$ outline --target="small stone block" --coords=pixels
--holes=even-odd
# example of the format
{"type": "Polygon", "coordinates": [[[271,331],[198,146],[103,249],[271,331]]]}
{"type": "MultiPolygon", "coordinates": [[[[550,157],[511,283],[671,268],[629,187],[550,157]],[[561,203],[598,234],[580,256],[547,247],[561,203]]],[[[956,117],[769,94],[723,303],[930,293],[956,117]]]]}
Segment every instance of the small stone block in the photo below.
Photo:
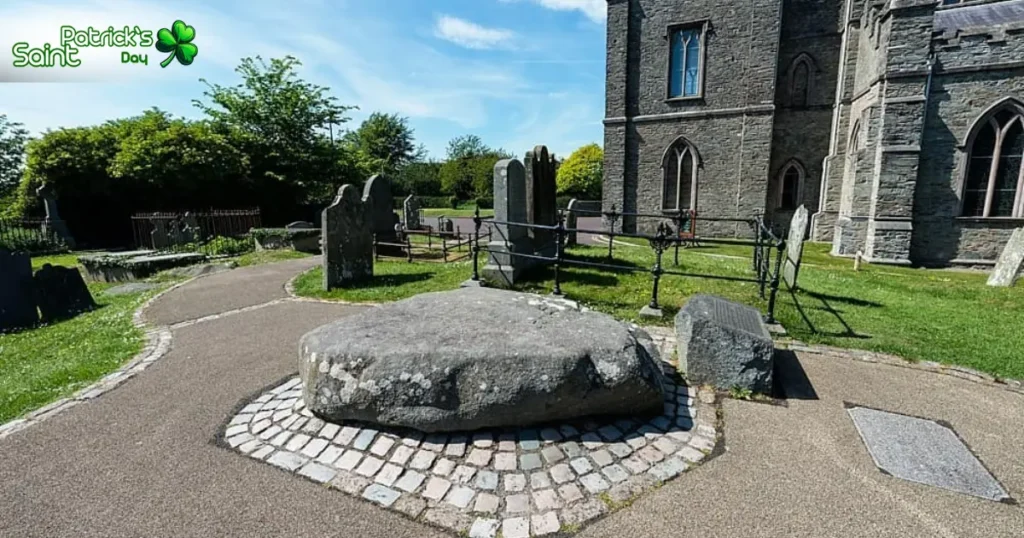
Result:
{"type": "Polygon", "coordinates": [[[482,470],[477,473],[476,485],[479,489],[492,491],[498,488],[499,474],[490,471],[482,470]]]}
{"type": "Polygon", "coordinates": [[[641,458],[649,463],[657,463],[663,460],[665,456],[661,451],[652,446],[641,448],[637,453],[641,458]]]}
{"type": "Polygon", "coordinates": [[[362,497],[370,501],[385,507],[391,507],[400,496],[399,492],[378,484],[371,484],[363,492],[362,497]]]}
{"type": "Polygon", "coordinates": [[[589,450],[593,450],[600,447],[604,444],[600,436],[596,433],[588,432],[581,437],[581,440],[585,448],[589,450]]]}
{"type": "Polygon", "coordinates": [[[473,435],[472,442],[473,446],[479,448],[489,448],[493,446],[493,437],[490,433],[484,432],[480,432],[473,435]]]}
{"type": "Polygon", "coordinates": [[[499,471],[513,471],[517,469],[516,456],[514,453],[499,453],[494,456],[494,468],[499,471]]]}
{"type": "Polygon", "coordinates": [[[405,465],[415,452],[415,449],[404,445],[399,445],[394,451],[389,461],[397,465],[405,465]]]}
{"type": "Polygon", "coordinates": [[[544,514],[535,515],[531,516],[531,531],[533,536],[542,536],[557,533],[560,529],[560,523],[556,513],[552,511],[544,514]]]}
{"type": "Polygon", "coordinates": [[[438,477],[432,477],[427,483],[426,487],[422,494],[423,497],[431,500],[440,501],[445,495],[451,487],[452,484],[448,481],[438,477]]]}
{"type": "Polygon", "coordinates": [[[317,482],[324,483],[331,481],[337,474],[337,471],[318,463],[309,463],[298,470],[298,474],[306,477],[317,482]]]}
{"type": "Polygon", "coordinates": [[[486,450],[477,448],[473,448],[466,460],[467,463],[480,467],[486,467],[490,462],[493,452],[490,450],[486,450]]]}
{"type": "Polygon", "coordinates": [[[527,482],[525,474],[510,474],[505,476],[505,480],[504,489],[508,492],[518,492],[523,491],[526,487],[527,482]]]}
{"type": "Polygon", "coordinates": [[[558,488],[558,492],[567,505],[582,499],[584,496],[582,490],[574,483],[570,483],[561,486],[558,488]]]}
{"type": "Polygon", "coordinates": [[[544,489],[542,490],[535,490],[532,494],[535,506],[539,510],[544,511],[561,509],[562,505],[562,501],[561,500],[553,489],[544,489]]]}
{"type": "Polygon", "coordinates": [[[311,438],[307,435],[303,434],[297,434],[284,446],[285,450],[293,452],[299,452],[311,438]]]}
{"type": "Polygon", "coordinates": [[[574,480],[576,476],[568,464],[559,464],[554,466],[550,470],[550,474],[552,478],[556,483],[561,484],[574,480]]]}
{"type": "Polygon", "coordinates": [[[345,472],[340,472],[331,483],[332,486],[342,491],[351,495],[357,495],[364,491],[364,489],[372,483],[368,479],[345,472]]]}
{"type": "Polygon", "coordinates": [[[394,504],[391,508],[411,518],[415,519],[427,508],[427,502],[413,495],[402,495],[394,504]]]}
{"type": "Polygon", "coordinates": [[[530,497],[524,494],[508,495],[505,500],[506,502],[505,513],[525,513],[530,511],[530,497]]]}
{"type": "Polygon", "coordinates": [[[380,437],[373,445],[370,449],[370,452],[375,455],[380,457],[384,457],[395,443],[395,441],[386,437],[380,437]]]}
{"type": "Polygon", "coordinates": [[[579,481],[587,491],[593,494],[597,494],[609,488],[610,484],[600,475],[596,473],[591,473],[580,478],[579,481]]]}
{"type": "Polygon", "coordinates": [[[380,472],[376,475],[375,480],[376,482],[389,487],[393,486],[403,471],[402,467],[389,463],[384,465],[380,472]]]}
{"type": "Polygon", "coordinates": [[[464,456],[466,452],[466,443],[451,443],[446,446],[445,453],[446,457],[447,456],[459,458],[464,456]]]}
{"type": "Polygon", "coordinates": [[[454,470],[456,466],[455,462],[451,460],[444,458],[440,458],[434,466],[432,472],[439,476],[446,477],[450,475],[454,470]]]}
{"type": "Polygon", "coordinates": [[[334,438],[338,433],[341,427],[340,425],[328,423],[323,427],[318,434],[319,437],[330,439],[334,438]]]}
{"type": "Polygon", "coordinates": [[[411,468],[419,470],[425,470],[431,467],[437,454],[424,450],[419,450],[412,459],[409,465],[411,468]]]}
{"type": "Polygon", "coordinates": [[[332,445],[326,448],[316,459],[317,462],[326,465],[332,465],[343,453],[345,449],[332,445]]]}
{"type": "MultiPolygon", "coordinates": [[[[469,538],[495,538],[499,524],[499,521],[495,519],[487,519],[479,518],[475,520],[469,532],[469,538]]],[[[476,511],[481,512],[481,510],[476,511]]]]}
{"type": "Polygon", "coordinates": [[[685,446],[676,454],[684,460],[691,463],[695,463],[700,461],[704,459],[705,457],[704,453],[692,447],[688,446],[685,446]]]}
{"type": "Polygon", "coordinates": [[[570,465],[577,474],[582,475],[588,473],[593,470],[593,466],[589,460],[585,458],[578,458],[571,461],[570,465]]]}
{"type": "Polygon", "coordinates": [[[607,512],[608,508],[601,500],[596,499],[592,499],[577,504],[563,511],[562,516],[563,523],[571,525],[581,525],[598,517],[607,512]]]}
{"type": "Polygon", "coordinates": [[[289,471],[294,471],[296,470],[306,463],[307,459],[293,453],[285,451],[280,451],[271,456],[267,461],[271,464],[289,471]]]}
{"type": "Polygon", "coordinates": [[[523,516],[518,518],[512,518],[504,520],[502,524],[502,529],[501,533],[503,538],[529,538],[530,534],[529,525],[529,520],[523,516]]]}
{"type": "Polygon", "coordinates": [[[649,473],[659,480],[664,481],[671,479],[686,471],[688,465],[679,458],[670,458],[652,467],[649,473]]]}
{"type": "Polygon", "coordinates": [[[540,468],[543,465],[539,454],[525,454],[520,457],[520,464],[522,469],[527,471],[540,468]]]}
{"type": "Polygon", "coordinates": [[[611,442],[621,439],[623,435],[622,431],[613,425],[608,425],[601,428],[599,428],[598,432],[606,441],[611,442]]]}
{"type": "Polygon", "coordinates": [[[604,467],[613,463],[614,459],[610,453],[606,450],[597,450],[590,454],[591,459],[600,467],[604,467]]]}
{"type": "Polygon", "coordinates": [[[463,484],[469,483],[472,479],[476,472],[476,468],[464,465],[458,465],[450,477],[450,480],[456,483],[463,484]]]}
{"type": "Polygon", "coordinates": [[[492,494],[486,493],[480,493],[477,497],[473,511],[475,512],[493,514],[497,512],[500,504],[500,498],[492,494]]]}
{"type": "Polygon", "coordinates": [[[361,430],[352,443],[353,448],[360,450],[365,450],[369,448],[377,434],[376,430],[361,430]]]}
{"type": "Polygon", "coordinates": [[[302,449],[301,454],[311,458],[316,458],[327,447],[329,442],[325,439],[317,438],[312,440],[302,449]]]}
{"type": "Polygon", "coordinates": [[[355,471],[358,474],[367,477],[372,477],[383,467],[384,461],[371,456],[367,456],[355,471]]]}
{"type": "Polygon", "coordinates": [[[672,441],[668,437],[663,437],[656,440],[653,444],[655,448],[666,454],[671,454],[675,452],[679,447],[672,441]]]}
{"type": "Polygon", "coordinates": [[[608,445],[608,449],[612,454],[621,459],[629,456],[633,451],[626,443],[618,442],[608,445]]]}
{"type": "Polygon", "coordinates": [[[616,483],[624,481],[630,477],[630,473],[620,465],[616,464],[605,467],[602,469],[602,473],[612,482],[616,483]]]}
{"type": "Polygon", "coordinates": [[[551,428],[545,428],[540,431],[540,437],[543,441],[548,443],[560,441],[563,437],[557,429],[551,428]]]}
{"type": "Polygon", "coordinates": [[[472,489],[464,486],[458,486],[451,489],[447,496],[446,501],[450,504],[459,508],[464,509],[468,507],[472,500],[476,492],[472,489]]]}
{"type": "Polygon", "coordinates": [[[353,450],[347,450],[340,458],[335,461],[334,466],[343,470],[350,471],[356,468],[363,456],[360,452],[353,450]]]}
{"type": "Polygon", "coordinates": [[[359,432],[360,431],[356,428],[348,426],[343,426],[334,439],[334,443],[344,446],[349,445],[359,432]]]}
{"type": "Polygon", "coordinates": [[[578,443],[574,442],[567,442],[561,444],[561,448],[568,458],[578,458],[584,454],[583,450],[578,443]]]}
{"type": "Polygon", "coordinates": [[[551,481],[548,477],[547,473],[543,471],[539,471],[531,474],[530,477],[530,484],[532,489],[536,490],[551,487],[551,481]]]}
{"type": "Polygon", "coordinates": [[[405,474],[395,483],[395,487],[405,492],[412,493],[425,481],[426,476],[415,471],[410,471],[405,472],[405,474]]]}

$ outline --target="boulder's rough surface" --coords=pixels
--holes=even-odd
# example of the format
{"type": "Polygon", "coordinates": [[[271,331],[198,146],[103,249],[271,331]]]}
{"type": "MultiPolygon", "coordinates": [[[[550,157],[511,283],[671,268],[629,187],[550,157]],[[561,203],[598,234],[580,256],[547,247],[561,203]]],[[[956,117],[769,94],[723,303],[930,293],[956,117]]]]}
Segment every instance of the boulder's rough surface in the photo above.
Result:
{"type": "Polygon", "coordinates": [[[695,384],[710,384],[723,389],[742,388],[765,394],[772,394],[774,344],[759,312],[755,309],[717,297],[705,295],[696,295],[681,309],[676,318],[677,347],[680,370],[686,373],[689,382],[695,384]]]}
{"type": "Polygon", "coordinates": [[[357,420],[429,431],[460,431],[491,427],[531,424],[594,415],[660,413],[663,400],[663,374],[649,350],[637,340],[645,335],[606,315],[582,311],[568,301],[522,293],[483,288],[466,288],[455,291],[425,294],[340,320],[304,335],[300,344],[303,397],[312,412],[330,421],[357,420]]]}

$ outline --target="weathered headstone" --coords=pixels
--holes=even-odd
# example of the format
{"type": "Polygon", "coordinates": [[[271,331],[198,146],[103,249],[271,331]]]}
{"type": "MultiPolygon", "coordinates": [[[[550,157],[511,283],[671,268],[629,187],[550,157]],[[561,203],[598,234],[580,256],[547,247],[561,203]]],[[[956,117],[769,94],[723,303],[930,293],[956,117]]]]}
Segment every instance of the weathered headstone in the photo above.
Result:
{"type": "MultiPolygon", "coordinates": [[[[545,146],[537,146],[532,150],[527,152],[525,165],[526,169],[526,189],[527,223],[548,226],[553,226],[557,223],[556,180],[557,163],[545,146]]],[[[554,255],[555,249],[555,232],[551,230],[536,229],[532,228],[527,231],[535,250],[538,254],[547,256],[554,255]]]]}
{"type": "Polygon", "coordinates": [[[413,195],[409,195],[404,201],[403,205],[403,209],[405,225],[405,229],[410,230],[417,230],[421,229],[420,211],[421,206],[420,199],[413,195]]]}
{"type": "Polygon", "coordinates": [[[44,184],[36,190],[38,196],[43,200],[46,217],[45,224],[47,231],[51,231],[61,238],[66,245],[71,249],[75,249],[76,243],[65,223],[60,216],[57,207],[55,196],[52,186],[44,184]]]}
{"type": "Polygon", "coordinates": [[[151,233],[151,248],[158,250],[168,247],[171,243],[171,239],[168,233],[166,220],[161,219],[153,219],[150,222],[154,229],[151,233]]]}
{"type": "MultiPolygon", "coordinates": [[[[532,254],[533,249],[525,227],[503,224],[493,224],[492,229],[492,239],[487,246],[490,253],[488,262],[480,274],[487,283],[501,287],[511,287],[526,267],[526,258],[510,255],[514,253],[532,254]]],[[[515,159],[508,159],[497,162],[494,171],[495,222],[523,223],[527,222],[526,207],[526,192],[525,169],[522,163],[515,159]]]]}
{"type": "Polygon", "coordinates": [[[293,222],[284,227],[289,230],[302,229],[315,229],[316,225],[310,222],[304,221],[296,221],[298,222],[293,222]]]}
{"type": "Polygon", "coordinates": [[[679,369],[685,373],[689,382],[697,385],[707,383],[723,389],[739,388],[767,394],[772,394],[774,344],[759,312],[755,309],[717,297],[705,295],[694,295],[677,315],[675,323],[679,369]]]}
{"type": "Polygon", "coordinates": [[[12,253],[4,249],[0,249],[0,332],[14,330],[29,327],[36,324],[39,320],[33,289],[33,281],[30,257],[26,254],[18,253],[12,253]]]}
{"type": "Polygon", "coordinates": [[[361,198],[353,185],[344,185],[339,190],[334,202],[322,212],[323,288],[329,290],[369,279],[373,276],[373,235],[370,216],[371,210],[361,198]]]}
{"type": "Polygon", "coordinates": [[[182,222],[182,226],[183,242],[188,243],[195,243],[200,241],[203,236],[200,226],[196,217],[189,212],[186,212],[183,217],[182,222]]]}
{"type": "Polygon", "coordinates": [[[438,218],[438,232],[444,234],[449,234],[454,233],[454,224],[452,220],[446,217],[442,216],[438,218]]]}
{"type": "Polygon", "coordinates": [[[989,286],[1000,287],[1008,287],[1013,286],[1024,267],[1024,228],[1018,228],[1014,232],[1004,249],[987,283],[989,286]]]}
{"type": "Polygon", "coordinates": [[[94,309],[96,305],[78,269],[45,264],[33,277],[37,301],[43,322],[48,323],[72,317],[80,313],[94,309]]]}
{"type": "MultiPolygon", "coordinates": [[[[383,176],[375,175],[368,180],[364,187],[362,200],[366,208],[372,234],[374,234],[378,243],[397,243],[397,238],[394,225],[400,220],[394,211],[389,180],[383,176]]],[[[377,253],[386,255],[402,255],[401,247],[377,244],[377,253]]]]}
{"type": "MultiPolygon", "coordinates": [[[[589,217],[598,217],[601,210],[601,201],[586,201],[575,199],[569,201],[566,212],[566,220],[565,224],[566,228],[571,230],[579,227],[578,220],[580,216],[589,217]]],[[[578,233],[573,231],[568,231],[566,237],[566,246],[573,246],[578,244],[578,233]]]]}
{"type": "Polygon", "coordinates": [[[803,246],[809,222],[809,213],[805,206],[801,205],[795,212],[792,218],[787,239],[785,258],[783,264],[783,278],[790,289],[796,289],[799,272],[802,260],[803,246]]]}

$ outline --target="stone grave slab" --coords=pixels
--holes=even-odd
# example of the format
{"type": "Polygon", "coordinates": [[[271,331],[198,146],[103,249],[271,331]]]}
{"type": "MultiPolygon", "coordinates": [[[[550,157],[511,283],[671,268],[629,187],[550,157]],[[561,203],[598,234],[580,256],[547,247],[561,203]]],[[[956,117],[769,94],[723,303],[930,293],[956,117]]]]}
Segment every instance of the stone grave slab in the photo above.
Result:
{"type": "Polygon", "coordinates": [[[708,383],[723,389],[742,388],[765,394],[772,393],[774,344],[759,311],[750,307],[710,295],[696,295],[680,310],[675,322],[680,370],[686,372],[689,380],[696,383],[708,383]]]}
{"type": "Polygon", "coordinates": [[[989,286],[1000,287],[1008,287],[1013,286],[1024,267],[1024,228],[1018,228],[1013,233],[998,261],[987,283],[989,286]]]}
{"type": "Polygon", "coordinates": [[[801,266],[804,242],[809,222],[809,213],[805,206],[801,205],[795,212],[792,218],[787,239],[785,257],[783,265],[783,278],[790,289],[796,289],[799,272],[801,266]]]}
{"type": "Polygon", "coordinates": [[[30,327],[39,321],[33,289],[33,279],[30,259],[28,255],[19,253],[12,253],[4,249],[0,249],[0,332],[30,327]]]}
{"type": "Polygon", "coordinates": [[[373,278],[373,238],[371,210],[365,200],[360,198],[355,187],[351,185],[343,185],[339,190],[337,196],[331,205],[323,211],[322,221],[323,263],[324,289],[329,290],[373,278]]]}
{"type": "Polygon", "coordinates": [[[997,502],[1008,501],[1011,497],[951,428],[930,420],[861,407],[851,407],[848,411],[869,452],[877,466],[886,473],[901,479],[945,489],[997,502]]]}
{"type": "Polygon", "coordinates": [[[46,323],[70,318],[80,313],[94,309],[96,305],[78,269],[50,265],[46,263],[33,277],[37,300],[42,321],[46,323]]]}

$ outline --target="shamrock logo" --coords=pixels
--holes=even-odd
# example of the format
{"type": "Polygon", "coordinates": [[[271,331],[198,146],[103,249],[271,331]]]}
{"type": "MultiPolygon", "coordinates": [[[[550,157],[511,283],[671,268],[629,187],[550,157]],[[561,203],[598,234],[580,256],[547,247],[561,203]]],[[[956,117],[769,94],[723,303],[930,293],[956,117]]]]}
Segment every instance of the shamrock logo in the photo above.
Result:
{"type": "Polygon", "coordinates": [[[166,29],[160,29],[157,34],[156,47],[160,52],[171,53],[168,57],[160,63],[162,68],[166,68],[174,58],[178,59],[179,63],[186,66],[191,64],[198,53],[198,47],[192,42],[195,37],[195,28],[180,20],[176,20],[172,25],[170,30],[166,29]]]}

